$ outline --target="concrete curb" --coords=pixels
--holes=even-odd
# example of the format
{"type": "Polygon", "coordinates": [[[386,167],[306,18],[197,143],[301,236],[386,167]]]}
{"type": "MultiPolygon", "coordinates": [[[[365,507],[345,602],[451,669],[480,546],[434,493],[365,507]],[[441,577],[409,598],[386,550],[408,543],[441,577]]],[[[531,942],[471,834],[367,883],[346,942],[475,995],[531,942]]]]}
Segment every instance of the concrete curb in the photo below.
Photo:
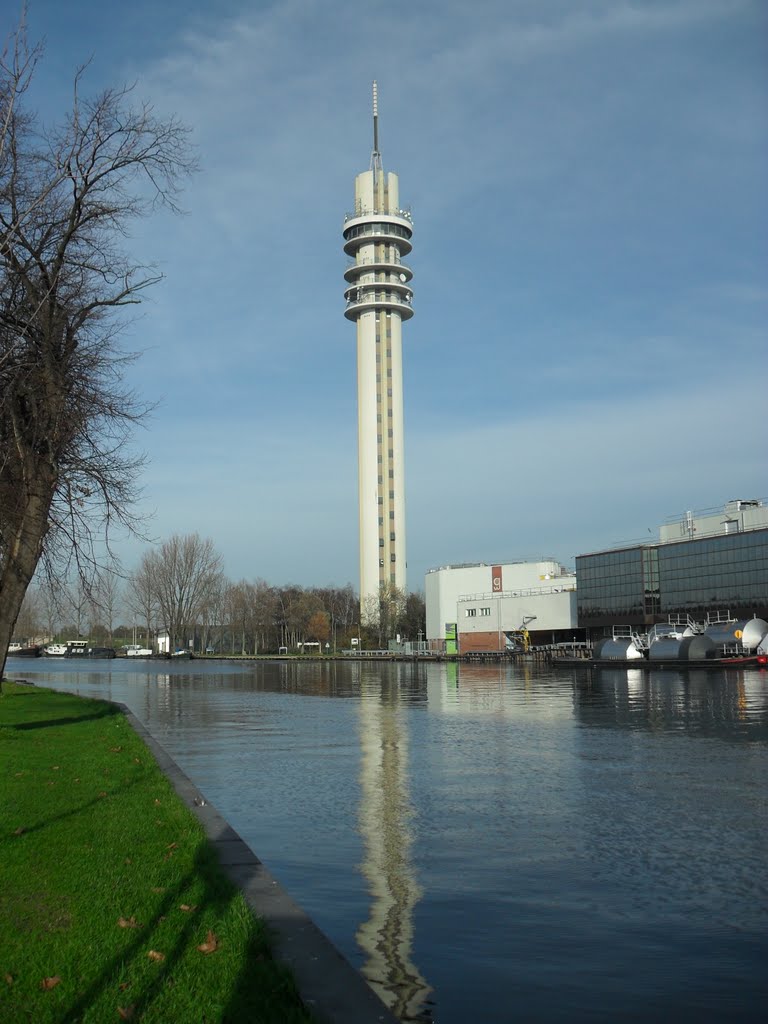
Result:
{"type": "Polygon", "coordinates": [[[271,875],[247,845],[203,795],[125,704],[111,701],[124,713],[128,722],[145,743],[182,801],[196,816],[217,853],[224,872],[242,891],[249,906],[270,928],[274,958],[287,965],[293,973],[301,998],[310,1011],[327,1024],[399,1024],[397,1020],[360,975],[271,875]]]}

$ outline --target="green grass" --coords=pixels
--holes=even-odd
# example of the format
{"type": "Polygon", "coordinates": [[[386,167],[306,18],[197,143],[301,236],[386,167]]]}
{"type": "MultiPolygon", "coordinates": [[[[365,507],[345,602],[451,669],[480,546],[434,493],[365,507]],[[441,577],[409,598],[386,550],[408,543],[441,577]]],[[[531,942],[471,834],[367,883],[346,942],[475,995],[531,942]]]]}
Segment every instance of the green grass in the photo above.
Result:
{"type": "Polygon", "coordinates": [[[310,1022],[288,972],[271,960],[265,928],[250,912],[241,894],[224,876],[198,822],[177,797],[147,749],[118,709],[106,703],[4,682],[0,706],[0,1018],[4,1022],[109,1022],[123,1019],[170,1024],[217,1022],[310,1022]],[[207,954],[198,950],[212,931],[217,949],[207,954]],[[60,978],[53,988],[43,989],[44,979],[60,978]]]}

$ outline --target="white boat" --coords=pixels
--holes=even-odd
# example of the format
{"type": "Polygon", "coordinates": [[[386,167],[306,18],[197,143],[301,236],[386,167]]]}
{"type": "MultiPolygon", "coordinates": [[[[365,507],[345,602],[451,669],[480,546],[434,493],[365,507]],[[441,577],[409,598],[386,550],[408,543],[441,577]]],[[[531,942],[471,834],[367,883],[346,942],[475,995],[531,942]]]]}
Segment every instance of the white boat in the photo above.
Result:
{"type": "Polygon", "coordinates": [[[57,643],[52,643],[44,648],[44,654],[48,656],[65,656],[67,652],[67,644],[57,643]]]}
{"type": "Polygon", "coordinates": [[[137,645],[128,645],[124,648],[126,656],[131,657],[151,657],[153,653],[151,649],[137,645]]]}
{"type": "Polygon", "coordinates": [[[8,654],[12,654],[22,650],[23,646],[20,642],[11,642],[8,647],[8,654]]]}

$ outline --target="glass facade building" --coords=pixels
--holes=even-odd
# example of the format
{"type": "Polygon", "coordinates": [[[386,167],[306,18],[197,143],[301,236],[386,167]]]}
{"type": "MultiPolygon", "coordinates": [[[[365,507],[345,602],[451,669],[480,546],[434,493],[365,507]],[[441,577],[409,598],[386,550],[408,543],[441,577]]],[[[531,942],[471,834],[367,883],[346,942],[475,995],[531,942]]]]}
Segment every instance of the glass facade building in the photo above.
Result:
{"type": "Polygon", "coordinates": [[[580,627],[599,627],[623,624],[646,626],[667,620],[670,615],[687,614],[698,621],[714,610],[728,610],[734,618],[768,617],[768,528],[734,533],[725,533],[697,539],[651,544],[581,555],[576,557],[578,623],[580,627]]]}

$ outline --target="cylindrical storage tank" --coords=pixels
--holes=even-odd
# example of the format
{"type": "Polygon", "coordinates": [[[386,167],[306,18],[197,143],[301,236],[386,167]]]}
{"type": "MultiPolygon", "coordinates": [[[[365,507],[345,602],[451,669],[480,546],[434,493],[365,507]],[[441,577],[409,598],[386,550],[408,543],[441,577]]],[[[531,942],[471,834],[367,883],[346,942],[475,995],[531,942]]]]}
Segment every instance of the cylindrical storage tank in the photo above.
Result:
{"type": "Polygon", "coordinates": [[[681,639],[676,636],[661,636],[649,645],[649,660],[674,660],[678,659],[681,642],[681,639]]]}
{"type": "Polygon", "coordinates": [[[714,624],[705,628],[705,635],[711,638],[715,645],[719,647],[740,643],[745,651],[754,651],[758,646],[762,638],[768,631],[768,623],[764,620],[756,618],[714,624]]]}
{"type": "Polygon", "coordinates": [[[597,642],[593,649],[593,660],[614,660],[621,661],[643,659],[643,653],[638,649],[630,638],[605,638],[597,642]]]}
{"type": "Polygon", "coordinates": [[[691,636],[685,637],[680,641],[678,658],[681,660],[692,661],[701,661],[713,658],[717,656],[717,645],[713,642],[711,638],[704,634],[696,634],[691,636]]]}
{"type": "Polygon", "coordinates": [[[703,634],[696,634],[681,638],[663,637],[652,644],[649,651],[649,659],[654,661],[667,660],[690,661],[702,661],[716,657],[718,652],[717,646],[710,637],[703,634]]]}

